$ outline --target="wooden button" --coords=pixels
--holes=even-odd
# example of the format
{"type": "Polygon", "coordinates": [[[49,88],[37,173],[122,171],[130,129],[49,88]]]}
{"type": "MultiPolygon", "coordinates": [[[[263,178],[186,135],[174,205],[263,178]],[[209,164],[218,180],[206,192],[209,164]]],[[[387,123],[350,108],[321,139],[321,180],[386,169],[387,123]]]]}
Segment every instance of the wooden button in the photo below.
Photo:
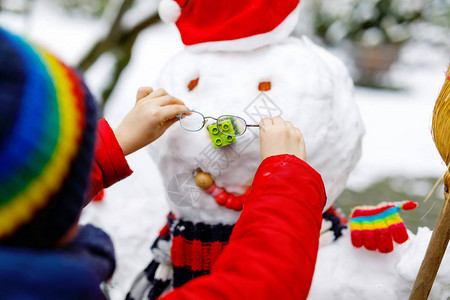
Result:
{"type": "Polygon", "coordinates": [[[195,182],[199,188],[206,189],[210,187],[213,183],[214,182],[210,174],[203,172],[199,171],[195,176],[195,182]]]}

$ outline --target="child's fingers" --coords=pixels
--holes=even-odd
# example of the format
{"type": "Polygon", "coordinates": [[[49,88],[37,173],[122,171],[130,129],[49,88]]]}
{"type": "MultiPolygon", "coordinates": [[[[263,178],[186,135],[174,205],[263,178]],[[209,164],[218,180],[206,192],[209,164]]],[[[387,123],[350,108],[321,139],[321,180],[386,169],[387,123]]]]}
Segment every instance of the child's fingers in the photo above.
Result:
{"type": "Polygon", "coordinates": [[[182,112],[190,109],[186,107],[187,106],[176,104],[172,105],[163,106],[160,108],[161,116],[162,116],[164,120],[170,120],[174,118],[177,120],[176,117],[178,115],[182,112]]]}
{"type": "Polygon", "coordinates": [[[168,95],[167,91],[164,91],[166,90],[159,88],[161,89],[158,89],[154,91],[150,94],[149,95],[150,98],[154,98],[161,97],[167,95],[168,95]]]}
{"type": "Polygon", "coordinates": [[[273,119],[273,124],[276,126],[286,126],[286,122],[287,123],[284,119],[279,116],[275,117],[273,119]]]}
{"type": "Polygon", "coordinates": [[[261,120],[259,123],[259,127],[260,131],[264,131],[269,126],[273,126],[273,122],[272,119],[266,117],[262,119],[261,120]]]}
{"type": "Polygon", "coordinates": [[[304,143],[304,138],[302,133],[300,129],[295,127],[295,131],[296,133],[299,137],[302,143],[303,141],[304,143]]]}
{"type": "Polygon", "coordinates": [[[170,95],[166,95],[153,99],[149,100],[154,104],[155,104],[159,106],[163,106],[176,104],[181,105],[185,105],[185,103],[178,99],[170,95]]]}
{"type": "Polygon", "coordinates": [[[297,136],[297,132],[296,129],[298,128],[294,127],[294,126],[290,121],[286,121],[285,124],[286,127],[292,135],[297,136]]]}
{"type": "Polygon", "coordinates": [[[260,125],[273,125],[273,122],[271,118],[266,117],[262,119],[261,118],[260,125]]]}
{"type": "Polygon", "coordinates": [[[174,118],[171,119],[165,122],[162,126],[163,131],[165,131],[176,122],[180,119],[174,117],[174,118]]]}
{"type": "Polygon", "coordinates": [[[153,92],[153,88],[151,87],[147,87],[147,86],[145,87],[140,87],[137,92],[136,101],[136,102],[142,99],[147,96],[153,92]]]}

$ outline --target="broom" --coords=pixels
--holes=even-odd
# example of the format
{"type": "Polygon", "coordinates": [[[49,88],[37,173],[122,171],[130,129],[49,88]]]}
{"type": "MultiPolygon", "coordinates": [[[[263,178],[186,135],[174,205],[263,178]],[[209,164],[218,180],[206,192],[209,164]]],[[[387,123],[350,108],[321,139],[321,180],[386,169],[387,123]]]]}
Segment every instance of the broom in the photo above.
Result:
{"type": "Polygon", "coordinates": [[[446,78],[435,105],[432,122],[432,135],[437,148],[442,158],[447,166],[447,170],[444,176],[444,193],[445,199],[438,218],[424,258],[421,265],[409,299],[412,300],[427,299],[430,292],[444,255],[450,238],[450,196],[449,192],[450,182],[450,87],[450,64],[446,74],[446,78]]]}

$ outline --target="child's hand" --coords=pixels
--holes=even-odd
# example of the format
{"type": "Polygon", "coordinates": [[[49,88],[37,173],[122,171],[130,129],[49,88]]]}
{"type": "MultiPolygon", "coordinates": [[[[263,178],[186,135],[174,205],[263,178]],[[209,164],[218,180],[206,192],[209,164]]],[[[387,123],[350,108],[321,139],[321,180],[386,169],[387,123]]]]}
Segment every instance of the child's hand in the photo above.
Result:
{"type": "Polygon", "coordinates": [[[117,140],[123,151],[125,156],[136,151],[156,140],[174,123],[178,120],[176,116],[185,110],[189,110],[182,101],[168,94],[165,90],[161,89],[154,91],[149,87],[143,87],[138,90],[136,103],[132,110],[127,114],[121,123],[114,131],[117,140]]]}
{"type": "Polygon", "coordinates": [[[260,151],[262,160],[270,156],[282,154],[292,154],[303,160],[306,160],[306,153],[304,140],[301,131],[297,128],[293,126],[291,122],[283,120],[281,117],[276,117],[272,119],[268,118],[263,118],[260,123],[260,151]]]}

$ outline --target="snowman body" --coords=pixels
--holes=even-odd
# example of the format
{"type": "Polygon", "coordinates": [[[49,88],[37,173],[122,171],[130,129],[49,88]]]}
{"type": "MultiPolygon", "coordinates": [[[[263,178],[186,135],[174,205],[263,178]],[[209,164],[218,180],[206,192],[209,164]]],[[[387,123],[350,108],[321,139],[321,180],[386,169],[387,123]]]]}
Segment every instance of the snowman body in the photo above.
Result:
{"type": "MultiPolygon", "coordinates": [[[[329,208],[344,188],[348,176],[361,155],[361,142],[364,130],[358,109],[353,99],[353,85],[346,69],[341,62],[306,38],[288,38],[280,42],[249,51],[219,52],[194,52],[184,49],[170,61],[162,71],[157,85],[185,102],[190,109],[198,111],[204,115],[216,118],[222,115],[234,115],[244,118],[248,124],[258,124],[262,117],[273,117],[279,115],[301,129],[306,142],[307,162],[321,174],[325,184],[328,200],[325,209],[329,208]],[[270,82],[270,90],[259,91],[260,83],[270,82]],[[198,83],[193,89],[189,89],[190,83],[198,78],[198,83]]],[[[243,194],[251,185],[255,173],[260,163],[258,128],[249,128],[234,144],[214,149],[207,127],[215,121],[207,118],[208,122],[199,132],[188,132],[176,123],[156,142],[150,147],[151,156],[158,164],[168,190],[168,198],[174,214],[178,217],[191,222],[205,222],[209,224],[234,224],[240,213],[216,204],[213,197],[195,186],[192,174],[198,169],[211,174],[217,185],[238,196],[243,194]],[[187,195],[181,203],[180,195],[187,195]]]]}

